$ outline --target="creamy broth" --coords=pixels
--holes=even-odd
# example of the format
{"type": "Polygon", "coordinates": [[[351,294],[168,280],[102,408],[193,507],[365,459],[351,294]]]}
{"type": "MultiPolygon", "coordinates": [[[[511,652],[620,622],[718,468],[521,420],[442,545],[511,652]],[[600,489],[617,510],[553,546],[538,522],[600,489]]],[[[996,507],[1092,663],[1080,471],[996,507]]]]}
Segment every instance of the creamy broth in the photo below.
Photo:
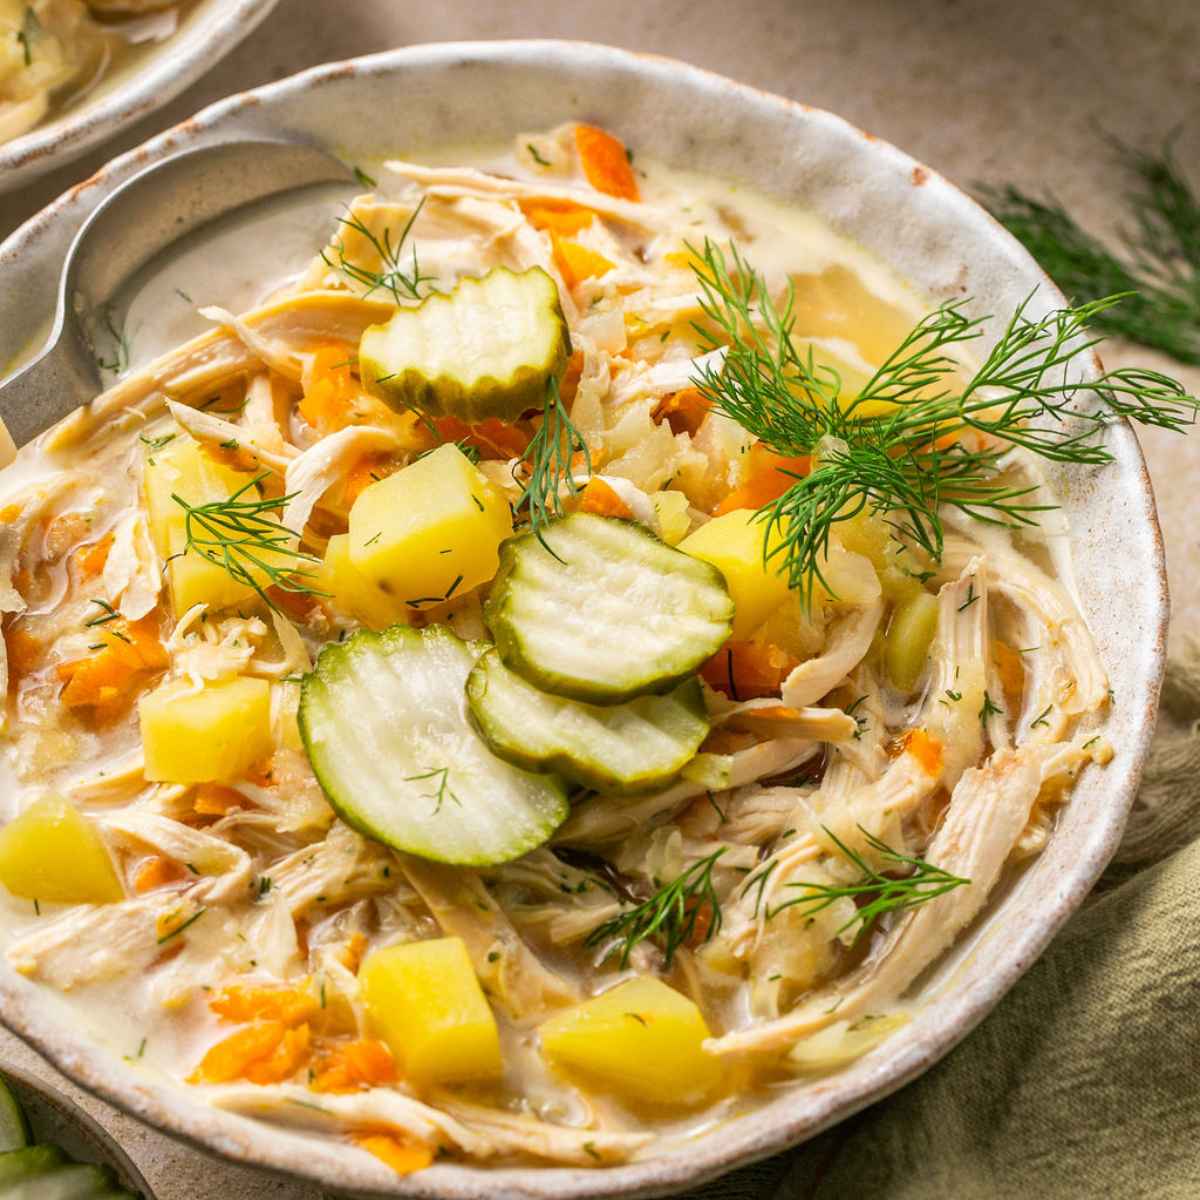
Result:
{"type": "MultiPolygon", "coordinates": [[[[402,472],[436,444],[419,415],[364,393],[353,357],[359,333],[394,297],[340,268],[371,251],[347,219],[396,245],[418,200],[425,203],[394,262],[444,293],[497,265],[544,268],[557,281],[577,360],[569,406],[611,503],[673,546],[707,527],[764,469],[755,438],[714,412],[674,406],[703,353],[688,245],[735,243],[776,295],[795,284],[795,339],[855,389],[931,306],[884,266],[809,214],[743,187],[635,158],[637,202],[588,189],[568,127],[502,148],[453,148],[411,155],[425,168],[367,163],[379,185],[339,222],[333,192],[310,193],[183,245],[127,289],[115,311],[127,358],[100,340],[111,385],[98,404],[24,448],[0,474],[9,684],[3,817],[10,822],[49,797],[64,797],[109,857],[124,900],[63,904],[0,888],[0,942],[14,968],[65,998],[80,1026],[142,1073],[190,1085],[216,1105],[278,1122],[312,1124],[405,1170],[437,1153],[485,1163],[517,1159],[597,1165],[661,1152],[770,1097],[872,1051],[908,1019],[904,990],[939,949],[902,941],[903,919],[856,939],[854,901],[843,894],[818,911],[788,909],[796,886],[846,887],[855,873],[827,835],[832,826],[880,873],[928,854],[971,796],[1020,810],[994,860],[974,864],[982,884],[920,937],[947,941],[980,910],[1003,865],[1039,851],[1076,770],[1108,748],[1080,730],[1105,704],[1104,671],[1066,588],[1064,531],[1051,528],[1028,550],[1005,530],[954,527],[938,564],[867,516],[836,537],[824,564],[833,584],[806,608],[794,593],[701,669],[710,759],[736,775],[622,798],[575,788],[571,813],[547,848],[479,870],[429,865],[362,836],[336,818],[311,770],[296,724],[297,680],[324,646],[351,637],[364,622],[328,592],[299,604],[276,590],[274,614],[253,591],[226,608],[175,609],[182,584],[147,513],[147,476],[196,438],[199,453],[280,495],[296,461],[356,422],[381,430],[380,442],[318,475],[302,543],[318,564],[345,530],[355,472],[372,467],[366,489],[402,472]],[[502,1073],[480,1080],[411,1081],[355,973],[374,952],[437,938],[462,938],[498,1028],[502,1073]],[[550,1018],[636,977],[654,978],[694,1004],[722,1073],[699,1102],[654,1103],[597,1070],[548,1062],[539,1028],[550,1018]],[[269,684],[271,753],[231,778],[148,780],[138,704],[176,678],[200,688],[243,676],[269,684]],[[706,862],[723,910],[667,961],[654,939],[637,941],[624,961],[595,930],[706,862]],[[901,611],[923,604],[937,615],[922,646],[930,661],[902,688],[887,671],[901,611]],[[220,1048],[255,1031],[284,1039],[231,1068],[220,1048]],[[566,234],[554,222],[592,202],[598,215],[566,234]],[[285,993],[303,997],[303,1020],[277,1013],[285,993]]],[[[485,640],[484,583],[437,604],[412,602],[399,621],[485,640]]],[[[519,467],[478,430],[461,422],[438,440],[472,440],[485,486],[519,507],[519,467]]],[[[0,848],[0,876],[12,881],[11,849],[0,848]]]]}

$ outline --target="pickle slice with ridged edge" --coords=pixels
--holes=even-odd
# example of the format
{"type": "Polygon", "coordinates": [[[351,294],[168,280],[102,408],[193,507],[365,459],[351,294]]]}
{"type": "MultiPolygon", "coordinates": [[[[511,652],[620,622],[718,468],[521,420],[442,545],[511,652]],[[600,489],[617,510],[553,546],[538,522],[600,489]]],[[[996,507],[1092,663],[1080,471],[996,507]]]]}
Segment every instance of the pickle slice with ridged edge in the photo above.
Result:
{"type": "Polygon", "coordinates": [[[367,327],[358,347],[361,376],[366,389],[397,409],[416,409],[435,416],[453,416],[472,423],[492,417],[510,421],[544,405],[548,380],[561,376],[570,352],[570,340],[554,281],[539,267],[519,273],[498,266],[482,277],[461,279],[450,292],[432,294],[415,307],[399,309],[386,324],[367,327]]]}
{"type": "Polygon", "coordinates": [[[299,727],[312,768],[332,807],[345,822],[376,841],[430,860],[476,866],[510,861],[544,843],[569,812],[563,783],[552,776],[527,772],[497,757],[469,723],[464,685],[482,647],[464,642],[442,625],[421,630],[397,625],[382,632],[360,631],[343,642],[327,644],[301,685],[299,727]]]}
{"type": "Polygon", "coordinates": [[[734,606],[721,573],[710,564],[670,548],[642,527],[631,522],[579,512],[504,542],[500,551],[500,566],[483,614],[504,665],[543,691],[592,704],[617,704],[648,693],[665,694],[697,670],[729,638],[734,606]]]}
{"type": "Polygon", "coordinates": [[[483,654],[468,677],[467,694],[470,709],[485,740],[500,757],[528,769],[554,772],[581,785],[609,795],[634,794],[669,782],[694,756],[710,728],[699,682],[691,678],[666,695],[646,695],[620,705],[596,706],[544,693],[504,666],[494,649],[483,654]]]}

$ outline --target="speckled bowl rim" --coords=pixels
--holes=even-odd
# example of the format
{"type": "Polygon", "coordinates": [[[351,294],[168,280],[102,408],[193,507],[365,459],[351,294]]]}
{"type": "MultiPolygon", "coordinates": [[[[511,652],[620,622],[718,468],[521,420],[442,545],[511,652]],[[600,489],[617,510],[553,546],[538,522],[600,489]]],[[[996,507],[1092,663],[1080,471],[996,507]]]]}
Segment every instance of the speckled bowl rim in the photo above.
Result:
{"type": "Polygon", "coordinates": [[[151,49],[145,61],[129,72],[128,77],[95,100],[86,101],[11,141],[0,145],[0,192],[12,191],[42,174],[65,165],[143,117],[163,107],[238,45],[272,10],[279,0],[218,0],[204,16],[204,30],[181,30],[177,36],[151,49]]]}
{"type": "MultiPolygon", "coordinates": [[[[1108,622],[1133,634],[1143,658],[1127,669],[1137,681],[1134,695],[1117,693],[1110,720],[1122,730],[1117,759],[1072,799],[1067,820],[1080,808],[1081,845],[1064,844],[1065,863],[1052,856],[1055,840],[962,948],[966,964],[988,957],[993,969],[974,984],[935,980],[921,988],[923,1007],[912,1023],[852,1067],[741,1119],[729,1119],[675,1153],[602,1170],[558,1167],[477,1167],[446,1162],[404,1179],[347,1148],[212,1109],[179,1090],[137,1076],[116,1057],[52,1016],[45,993],[0,964],[0,1019],[77,1083],[152,1126],[231,1161],[318,1183],[341,1194],[468,1200],[497,1197],[545,1200],[648,1196],[683,1189],[794,1146],[892,1092],[927,1069],[972,1029],[1029,967],[1090,890],[1118,845],[1153,732],[1164,661],[1168,604],[1162,542],[1145,462],[1131,429],[1119,423],[1110,430],[1110,446],[1118,458],[1099,512],[1095,501],[1072,508],[1090,555],[1106,563],[1116,548],[1124,551],[1132,581],[1124,592],[1110,586],[1108,622]],[[1025,885],[1036,887],[1037,913],[1027,920],[1003,919],[1025,885]]],[[[520,41],[430,44],[318,67],[277,83],[225,100],[115,161],[43,210],[0,247],[0,278],[31,264],[45,270],[47,255],[60,253],[66,229],[131,172],[173,150],[247,129],[272,129],[271,103],[348,80],[355,88],[380,75],[471,68],[533,73],[561,72],[577,107],[590,70],[603,82],[607,71],[643,88],[681,89],[765,124],[781,118],[841,146],[870,184],[920,187],[943,221],[957,222],[979,256],[1040,293],[1051,307],[1063,303],[1060,293],[1018,244],[968,197],[927,167],[829,113],[761,92],[683,63],[580,42],[520,41]]],[[[1093,378],[1101,365],[1095,356],[1082,375],[1093,378]]],[[[311,132],[293,125],[279,131],[302,135],[311,132]]],[[[909,231],[919,253],[922,230],[909,231]]]]}

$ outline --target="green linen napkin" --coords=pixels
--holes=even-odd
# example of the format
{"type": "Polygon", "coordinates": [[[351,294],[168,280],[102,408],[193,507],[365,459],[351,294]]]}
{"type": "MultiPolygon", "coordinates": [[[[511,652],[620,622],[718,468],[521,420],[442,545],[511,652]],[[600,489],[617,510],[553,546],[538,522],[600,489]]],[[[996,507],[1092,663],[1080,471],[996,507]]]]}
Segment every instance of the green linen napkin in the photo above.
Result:
{"type": "Polygon", "coordinates": [[[1200,649],[1197,643],[1185,657],[1168,665],[1159,728],[1126,836],[1102,883],[1041,958],[983,1023],[945,1059],[913,1084],[788,1154],[739,1171],[694,1193],[694,1200],[1138,1200],[1198,1200],[1200,1196],[1200,822],[1200,649]]]}

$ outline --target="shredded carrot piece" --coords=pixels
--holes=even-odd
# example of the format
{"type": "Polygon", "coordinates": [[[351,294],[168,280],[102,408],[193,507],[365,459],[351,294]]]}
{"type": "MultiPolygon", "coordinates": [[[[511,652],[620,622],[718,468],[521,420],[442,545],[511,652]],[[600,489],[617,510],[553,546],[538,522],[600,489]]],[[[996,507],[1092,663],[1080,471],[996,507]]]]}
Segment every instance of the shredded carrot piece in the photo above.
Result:
{"type": "Polygon", "coordinates": [[[400,1174],[408,1174],[428,1167],[434,1160],[434,1149],[430,1146],[391,1134],[368,1133],[351,1135],[354,1144],[378,1158],[400,1174]]]}
{"type": "Polygon", "coordinates": [[[117,621],[94,627],[97,643],[103,646],[88,658],[60,664],[56,674],[67,684],[61,695],[62,703],[69,708],[89,707],[95,709],[98,715],[111,715],[127,706],[132,701],[137,685],[150,673],[165,669],[170,660],[158,637],[157,614],[151,613],[135,622],[117,621]]]}
{"type": "Polygon", "coordinates": [[[310,993],[296,988],[280,987],[253,988],[232,986],[224,988],[208,1000],[210,1009],[228,1021],[240,1023],[267,1020],[288,1027],[297,1026],[315,1016],[318,1010],[318,1002],[310,993]]]}
{"type": "Polygon", "coordinates": [[[244,777],[246,781],[256,786],[266,788],[273,786],[274,782],[273,769],[273,755],[251,765],[245,773],[244,777]]]}
{"type": "Polygon", "coordinates": [[[143,860],[136,870],[134,877],[134,890],[140,894],[145,893],[178,881],[186,877],[187,871],[179,864],[166,857],[155,855],[143,860]]]}
{"type": "Polygon", "coordinates": [[[559,383],[559,392],[561,400],[569,409],[575,400],[582,375],[584,363],[583,354],[577,350],[572,352],[563,375],[559,383]]]}
{"type": "Polygon", "coordinates": [[[355,932],[350,937],[340,957],[342,962],[350,972],[356,974],[361,963],[367,944],[367,938],[361,932],[355,932]]]}
{"type": "Polygon", "coordinates": [[[469,424],[456,417],[448,416],[437,419],[434,423],[439,435],[445,442],[462,442],[477,449],[483,459],[504,461],[523,455],[533,436],[523,426],[503,421],[498,418],[488,418],[476,424],[469,424]]]}
{"type": "Polygon", "coordinates": [[[401,460],[395,455],[380,453],[365,455],[348,473],[344,484],[343,501],[347,510],[351,507],[364,490],[373,483],[377,482],[396,472],[402,465],[401,460]]]}
{"type": "Polygon", "coordinates": [[[811,470],[810,456],[790,457],[777,454],[760,443],[755,443],[749,450],[744,482],[726,496],[714,510],[713,515],[717,516],[740,509],[758,509],[783,495],[796,481],[796,476],[806,476],[811,470]]]}
{"type": "Polygon", "coordinates": [[[612,196],[633,201],[640,201],[640,193],[625,145],[617,138],[603,129],[585,124],[578,124],[575,128],[576,147],[585,176],[593,188],[612,196]]]}
{"type": "Polygon", "coordinates": [[[1007,712],[1020,713],[1022,706],[1025,687],[1025,667],[1023,658],[1005,642],[993,639],[990,646],[992,659],[1000,679],[1007,712]]]}
{"type": "Polygon", "coordinates": [[[588,278],[601,276],[613,269],[614,264],[605,257],[578,242],[553,235],[552,239],[555,262],[568,289],[574,289],[579,283],[588,278]]]}
{"type": "Polygon", "coordinates": [[[710,410],[711,404],[698,389],[689,387],[664,397],[655,414],[655,420],[660,422],[665,419],[673,433],[677,434],[685,432],[694,436],[710,410]]]}
{"type": "Polygon", "coordinates": [[[393,1082],[397,1076],[394,1058],[386,1045],[374,1039],[360,1039],[341,1044],[328,1051],[316,1061],[310,1087],[316,1092],[350,1092],[373,1086],[382,1086],[393,1082]]]}
{"type": "Polygon", "coordinates": [[[12,627],[4,633],[7,650],[10,680],[15,681],[35,670],[41,664],[45,651],[45,644],[26,630],[22,625],[12,627]]]}
{"type": "Polygon", "coordinates": [[[204,783],[197,786],[193,801],[193,809],[198,815],[209,816],[222,816],[234,809],[248,807],[248,801],[239,791],[225,785],[214,783],[204,783]]]}
{"type": "Polygon", "coordinates": [[[19,504],[9,504],[0,509],[0,524],[9,524],[16,520],[23,510],[23,506],[19,504]]]}
{"type": "Polygon", "coordinates": [[[582,493],[579,506],[581,511],[592,513],[603,516],[630,519],[633,515],[628,506],[608,483],[601,479],[594,477],[588,483],[582,493]]]}
{"type": "Polygon", "coordinates": [[[245,1078],[255,1084],[264,1085],[283,1082],[293,1076],[308,1061],[311,1045],[311,1035],[307,1023],[297,1027],[287,1029],[270,1056],[250,1062],[244,1072],[245,1078]]]}
{"type": "Polygon", "coordinates": [[[940,741],[920,728],[915,728],[904,735],[901,742],[903,750],[913,756],[928,776],[937,776],[941,771],[943,760],[942,745],[940,741]]]}
{"type": "Polygon", "coordinates": [[[264,1022],[241,1029],[211,1047],[206,1053],[188,1081],[194,1083],[225,1083],[243,1077],[251,1065],[274,1054],[279,1047],[288,1029],[280,1022],[264,1022]]]}
{"type": "Polygon", "coordinates": [[[735,700],[745,700],[778,695],[783,682],[798,662],[781,648],[771,644],[748,641],[730,641],[701,668],[700,675],[710,686],[735,700]]]}
{"type": "Polygon", "coordinates": [[[97,541],[82,547],[76,551],[75,560],[81,577],[86,579],[98,576],[104,569],[114,539],[112,533],[108,533],[97,541]]]}
{"type": "Polygon", "coordinates": [[[308,424],[324,436],[341,429],[360,419],[356,405],[361,389],[351,370],[351,351],[344,345],[332,344],[316,349],[305,374],[304,395],[298,406],[298,411],[308,424]]]}
{"type": "Polygon", "coordinates": [[[526,217],[535,228],[569,236],[575,234],[592,223],[596,215],[592,210],[568,201],[541,199],[520,201],[520,206],[526,217]]]}

